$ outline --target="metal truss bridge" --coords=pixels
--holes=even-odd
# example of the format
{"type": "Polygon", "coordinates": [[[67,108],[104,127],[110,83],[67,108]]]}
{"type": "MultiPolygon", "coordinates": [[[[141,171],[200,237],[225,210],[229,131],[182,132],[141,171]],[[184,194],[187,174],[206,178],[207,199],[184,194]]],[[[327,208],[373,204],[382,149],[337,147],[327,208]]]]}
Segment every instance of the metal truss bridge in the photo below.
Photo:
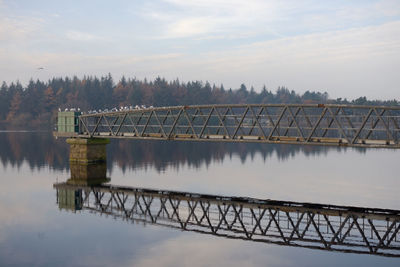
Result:
{"type": "Polygon", "coordinates": [[[357,253],[393,257],[400,257],[400,211],[394,210],[353,207],[256,199],[197,194],[181,192],[101,185],[92,187],[71,185],[63,183],[53,185],[57,192],[57,201],[60,208],[73,211],[82,210],[131,222],[140,222],[173,228],[185,231],[189,231],[229,238],[276,244],[281,245],[350,253],[357,253]]]}
{"type": "Polygon", "coordinates": [[[360,147],[375,147],[400,148],[399,140],[400,136],[400,107],[314,104],[310,105],[300,104],[272,104],[240,105],[207,105],[165,107],[79,115],[76,127],[78,131],[74,133],[55,132],[55,136],[93,138],[121,138],[144,139],[177,140],[251,142],[304,144],[355,146],[360,147]]]}

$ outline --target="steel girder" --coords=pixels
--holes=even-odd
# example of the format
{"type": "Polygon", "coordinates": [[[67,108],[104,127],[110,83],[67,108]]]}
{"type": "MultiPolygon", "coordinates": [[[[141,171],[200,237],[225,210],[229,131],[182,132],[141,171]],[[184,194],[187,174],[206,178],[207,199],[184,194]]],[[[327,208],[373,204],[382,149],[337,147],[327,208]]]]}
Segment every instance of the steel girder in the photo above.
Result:
{"type": "Polygon", "coordinates": [[[214,105],[184,106],[153,108],[81,115],[79,119],[79,132],[76,136],[89,138],[94,137],[175,140],[214,141],[255,142],[303,144],[334,145],[369,147],[377,147],[400,148],[399,140],[400,136],[400,107],[339,105],[270,104],[261,104],[259,105],[214,105]]]}
{"type": "Polygon", "coordinates": [[[186,192],[180,192],[123,187],[104,185],[90,187],[84,186],[74,186],[61,183],[53,185],[57,191],[68,190],[79,193],[81,208],[90,212],[122,219],[131,222],[138,222],[154,224],[189,231],[210,234],[227,238],[240,239],[282,245],[351,253],[369,254],[393,257],[400,257],[400,211],[392,210],[291,202],[245,198],[195,194],[186,192]]]}

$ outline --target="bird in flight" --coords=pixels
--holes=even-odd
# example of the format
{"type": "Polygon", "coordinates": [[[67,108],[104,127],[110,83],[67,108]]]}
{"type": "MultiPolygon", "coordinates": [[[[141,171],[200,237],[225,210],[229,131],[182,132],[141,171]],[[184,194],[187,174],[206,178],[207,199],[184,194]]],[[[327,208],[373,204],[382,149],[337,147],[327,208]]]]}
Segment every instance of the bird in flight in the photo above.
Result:
{"type": "Polygon", "coordinates": [[[39,67],[38,70],[43,70],[44,68],[43,67],[39,67]]]}

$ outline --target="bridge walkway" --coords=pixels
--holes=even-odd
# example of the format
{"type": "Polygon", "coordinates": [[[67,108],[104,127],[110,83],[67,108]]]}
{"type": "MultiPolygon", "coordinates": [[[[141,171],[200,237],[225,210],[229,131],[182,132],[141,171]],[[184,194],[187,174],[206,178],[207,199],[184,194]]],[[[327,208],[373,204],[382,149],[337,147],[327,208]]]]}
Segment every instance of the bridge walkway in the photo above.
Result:
{"type": "Polygon", "coordinates": [[[400,148],[400,107],[314,104],[310,105],[300,104],[271,104],[235,105],[203,105],[166,107],[126,110],[115,112],[107,112],[78,115],[72,131],[62,131],[68,127],[60,128],[54,134],[58,137],[142,139],[193,141],[251,142],[301,144],[366,147],[400,148]]]}

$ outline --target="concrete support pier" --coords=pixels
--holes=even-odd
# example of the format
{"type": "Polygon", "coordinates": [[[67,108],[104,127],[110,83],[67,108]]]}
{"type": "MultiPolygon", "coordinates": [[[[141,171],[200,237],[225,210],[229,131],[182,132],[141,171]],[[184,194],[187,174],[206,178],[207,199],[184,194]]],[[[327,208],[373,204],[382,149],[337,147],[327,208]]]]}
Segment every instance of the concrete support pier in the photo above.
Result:
{"type": "Polygon", "coordinates": [[[79,138],[70,138],[66,141],[70,146],[70,164],[71,178],[67,180],[67,184],[76,185],[87,185],[85,186],[98,185],[110,181],[107,177],[106,152],[106,146],[110,141],[107,139],[99,139],[93,138],[89,139],[79,138]]]}
{"type": "Polygon", "coordinates": [[[76,163],[70,162],[70,169],[71,175],[70,179],[68,179],[66,183],[72,185],[89,186],[98,185],[109,182],[111,180],[107,176],[107,167],[105,162],[99,163],[93,163],[89,164],[83,163],[76,163]]]}
{"type": "Polygon", "coordinates": [[[84,138],[69,138],[65,141],[70,145],[70,162],[73,163],[90,164],[97,163],[106,162],[106,145],[110,142],[109,139],[91,138],[88,139],[84,138]]]}

